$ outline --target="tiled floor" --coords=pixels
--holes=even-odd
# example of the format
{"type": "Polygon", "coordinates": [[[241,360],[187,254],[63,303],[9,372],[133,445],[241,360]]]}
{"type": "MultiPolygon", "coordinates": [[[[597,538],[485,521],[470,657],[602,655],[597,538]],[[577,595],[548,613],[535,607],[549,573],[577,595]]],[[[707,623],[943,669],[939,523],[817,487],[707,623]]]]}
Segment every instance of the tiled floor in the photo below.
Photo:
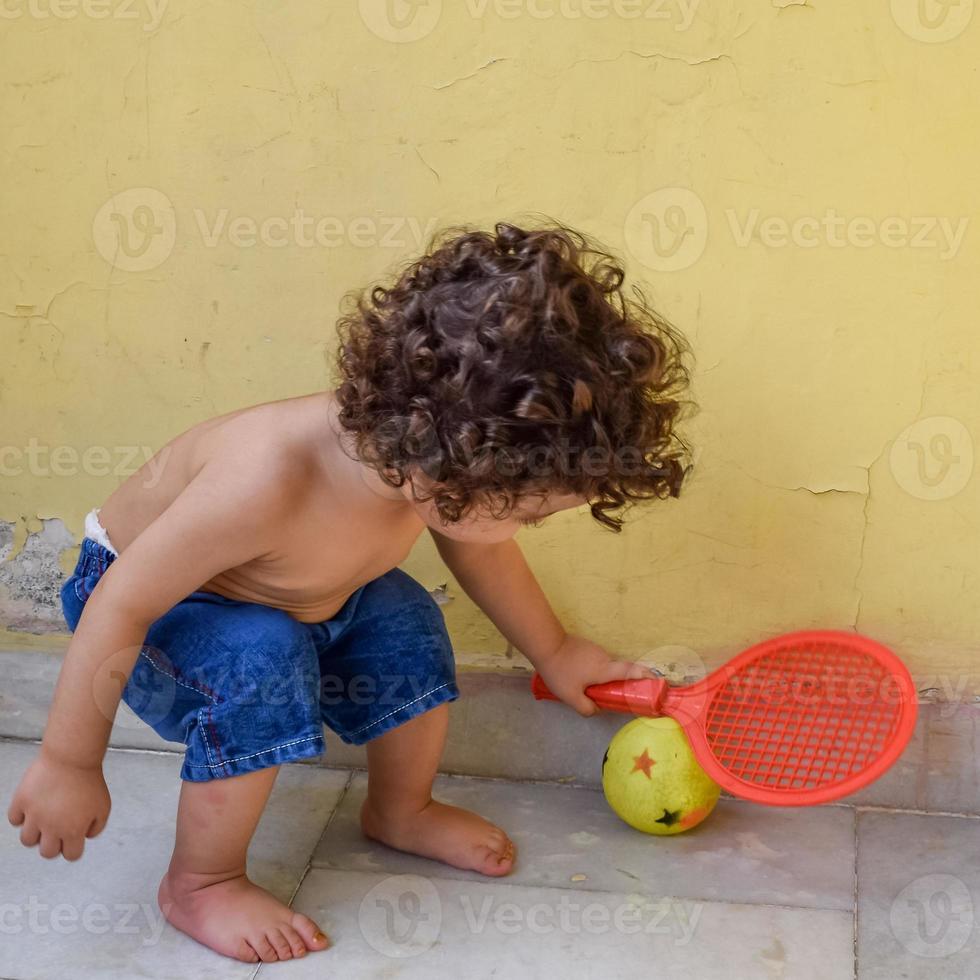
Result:
{"type": "MultiPolygon", "coordinates": [[[[834,806],[801,810],[767,809],[725,799],[703,826],[674,838],[650,838],[626,827],[608,810],[599,792],[565,786],[455,777],[440,778],[438,796],[477,809],[507,828],[519,846],[519,865],[508,879],[493,881],[367,843],[358,834],[356,816],[366,778],[310,765],[284,767],[253,848],[252,877],[320,921],[336,943],[330,951],[288,963],[256,967],[225,960],[163,924],[153,898],[170,850],[180,762],[175,754],[111,750],[106,769],[114,804],[109,826],[79,863],[47,862],[21,847],[11,827],[0,835],[0,973],[2,980],[101,978],[320,978],[619,978],[623,977],[752,980],[976,978],[980,968],[980,819],[834,806]]],[[[5,802],[37,746],[29,742],[0,742],[0,796],[5,802]]]]}

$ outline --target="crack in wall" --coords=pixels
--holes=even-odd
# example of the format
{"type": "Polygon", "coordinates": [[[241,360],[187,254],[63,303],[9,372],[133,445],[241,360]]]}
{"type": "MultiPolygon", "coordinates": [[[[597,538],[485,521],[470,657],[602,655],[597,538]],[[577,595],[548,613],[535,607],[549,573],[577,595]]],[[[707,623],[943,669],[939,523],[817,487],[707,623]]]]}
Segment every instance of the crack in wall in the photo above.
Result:
{"type": "Polygon", "coordinates": [[[864,569],[865,559],[865,549],[870,521],[870,506],[871,502],[870,479],[870,466],[869,469],[869,489],[864,503],[863,512],[864,524],[860,541],[858,561],[858,567],[856,571],[853,586],[856,593],[856,603],[853,626],[856,632],[860,632],[860,617],[864,594],[859,585],[860,579],[864,569]]]}
{"type": "Polygon", "coordinates": [[[865,497],[862,510],[863,522],[858,549],[857,564],[852,587],[855,593],[855,607],[852,625],[855,632],[860,632],[860,622],[864,593],[860,586],[860,581],[864,571],[866,555],[866,547],[871,518],[872,491],[871,486],[871,471],[884,456],[888,449],[891,440],[886,440],[877,455],[866,465],[861,468],[865,471],[866,490],[858,490],[832,487],[816,489],[805,485],[790,487],[768,483],[751,474],[734,462],[725,461],[750,479],[757,483],[770,489],[788,492],[806,492],[816,496],[822,496],[832,494],[854,494],[865,497]]]}
{"type": "MultiPolygon", "coordinates": [[[[639,52],[628,48],[613,58],[601,59],[579,59],[569,64],[563,71],[581,64],[605,64],[614,63],[627,56],[631,56],[645,60],[660,60],[681,63],[692,67],[723,60],[728,61],[735,67],[735,62],[731,55],[725,51],[699,58],[687,58],[677,55],[671,55],[661,52],[639,52]]],[[[560,73],[549,77],[559,77],[560,73]]]]}
{"type": "MultiPolygon", "coordinates": [[[[535,73],[538,77],[552,79],[560,78],[571,68],[584,64],[608,64],[618,62],[623,58],[630,56],[645,60],[666,61],[678,63],[693,67],[721,61],[728,61],[732,66],[741,91],[741,83],[737,66],[732,55],[726,52],[720,52],[702,57],[686,57],[659,52],[641,52],[628,48],[612,58],[596,59],[585,58],[576,60],[562,67],[560,71],[550,75],[535,73]]],[[[435,90],[445,90],[461,82],[472,79],[493,65],[513,60],[507,57],[493,57],[471,72],[443,83],[431,86],[435,90]]]]}
{"type": "Polygon", "coordinates": [[[805,485],[789,486],[769,483],[755,476],[733,461],[724,459],[725,464],[733,467],[749,479],[769,489],[791,492],[799,492],[804,491],[814,495],[820,495],[833,493],[865,495],[870,491],[870,481],[869,468],[880,458],[880,454],[869,466],[861,467],[867,474],[868,484],[865,489],[855,490],[844,487],[812,487],[805,485]]]}
{"type": "Polygon", "coordinates": [[[437,182],[441,184],[441,176],[428,162],[421,153],[417,146],[412,146],[416,154],[425,167],[437,178],[437,182]]]}
{"type": "Polygon", "coordinates": [[[431,86],[435,90],[443,90],[451,87],[459,83],[473,78],[492,65],[511,60],[505,57],[493,57],[468,74],[453,79],[447,82],[431,86]]]}

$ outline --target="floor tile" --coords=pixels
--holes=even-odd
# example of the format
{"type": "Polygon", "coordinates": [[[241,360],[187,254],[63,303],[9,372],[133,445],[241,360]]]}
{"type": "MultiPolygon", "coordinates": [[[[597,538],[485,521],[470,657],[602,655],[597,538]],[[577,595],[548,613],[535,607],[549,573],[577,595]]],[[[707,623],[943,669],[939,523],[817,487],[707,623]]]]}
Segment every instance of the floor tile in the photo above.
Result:
{"type": "MultiPolygon", "coordinates": [[[[435,797],[477,811],[507,830],[519,849],[519,862],[507,881],[520,885],[566,887],[574,880],[580,889],[617,891],[630,890],[692,898],[835,909],[853,908],[854,840],[853,811],[843,807],[796,809],[764,807],[725,799],[701,826],[678,836],[657,838],[637,832],[615,817],[599,791],[583,788],[445,776],[438,778],[435,797]]],[[[357,820],[366,785],[366,776],[358,773],[315,854],[313,865],[368,872],[381,871],[467,879],[479,876],[394,851],[363,839],[357,820]]]]}
{"type": "MultiPolygon", "coordinates": [[[[0,737],[23,739],[40,739],[43,734],[54,689],[62,662],[63,651],[0,651],[0,737]]],[[[184,753],[184,745],[166,741],[136,716],[129,706],[121,702],[109,737],[111,746],[184,753]]]]}
{"type": "Polygon", "coordinates": [[[918,722],[913,736],[902,755],[889,771],[868,787],[846,798],[849,804],[882,806],[938,812],[980,814],[980,753],[977,749],[980,726],[980,704],[956,703],[920,704],[918,722]]]}
{"type": "MultiPolygon", "coordinates": [[[[80,862],[45,861],[19,843],[17,832],[3,821],[0,837],[0,907],[4,914],[0,931],[0,977],[15,979],[130,980],[137,977],[206,980],[250,977],[255,967],[223,958],[174,930],[162,920],[155,899],[158,880],[165,870],[172,845],[179,784],[180,757],[171,754],[109,751],[104,769],[114,803],[109,823],[102,835],[89,842],[80,862]]],[[[347,774],[309,766],[284,766],[254,842],[250,871],[255,880],[286,901],[297,885],[317,841],[347,782],[347,774]]],[[[0,795],[5,809],[18,780],[37,750],[36,744],[0,743],[0,795]]]]}
{"type": "Polygon", "coordinates": [[[315,869],[307,876],[294,905],[319,920],[334,942],[332,949],[283,964],[260,967],[259,979],[294,980],[326,977],[387,978],[534,978],[573,977],[579,980],[632,977],[660,980],[688,977],[703,980],[853,980],[852,916],[844,912],[698,902],[626,893],[589,892],[448,879],[315,869]]]}
{"type": "Polygon", "coordinates": [[[858,959],[860,980],[933,980],[975,980],[980,974],[980,819],[947,817],[863,811],[858,820],[858,959]]]}

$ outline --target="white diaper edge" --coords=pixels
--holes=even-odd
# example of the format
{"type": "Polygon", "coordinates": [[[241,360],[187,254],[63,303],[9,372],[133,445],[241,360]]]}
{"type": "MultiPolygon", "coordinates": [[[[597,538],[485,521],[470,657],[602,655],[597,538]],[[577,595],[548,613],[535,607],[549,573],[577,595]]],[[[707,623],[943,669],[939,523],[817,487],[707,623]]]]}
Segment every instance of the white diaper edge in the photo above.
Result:
{"type": "Polygon", "coordinates": [[[95,508],[88,513],[85,519],[84,536],[93,540],[107,549],[114,555],[119,554],[111,543],[107,533],[99,519],[99,508],[95,508]]]}

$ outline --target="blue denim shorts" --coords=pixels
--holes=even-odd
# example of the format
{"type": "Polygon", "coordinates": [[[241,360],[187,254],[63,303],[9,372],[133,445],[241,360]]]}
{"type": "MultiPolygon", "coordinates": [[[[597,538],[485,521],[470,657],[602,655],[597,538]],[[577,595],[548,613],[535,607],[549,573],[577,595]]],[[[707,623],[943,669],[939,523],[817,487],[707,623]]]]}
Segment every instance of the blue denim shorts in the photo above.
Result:
{"type": "MultiPolygon", "coordinates": [[[[164,739],[187,745],[180,778],[201,782],[240,774],[321,754],[324,750],[324,723],[348,744],[362,744],[439,705],[459,698],[452,650],[441,611],[428,592],[404,572],[396,568],[356,590],[332,619],[318,623],[302,623],[274,607],[231,599],[201,590],[190,594],[152,624],[122,695],[126,704],[164,739]]],[[[116,555],[86,536],[74,572],[60,590],[66,622],[74,632],[89,596],[116,555]]]]}

